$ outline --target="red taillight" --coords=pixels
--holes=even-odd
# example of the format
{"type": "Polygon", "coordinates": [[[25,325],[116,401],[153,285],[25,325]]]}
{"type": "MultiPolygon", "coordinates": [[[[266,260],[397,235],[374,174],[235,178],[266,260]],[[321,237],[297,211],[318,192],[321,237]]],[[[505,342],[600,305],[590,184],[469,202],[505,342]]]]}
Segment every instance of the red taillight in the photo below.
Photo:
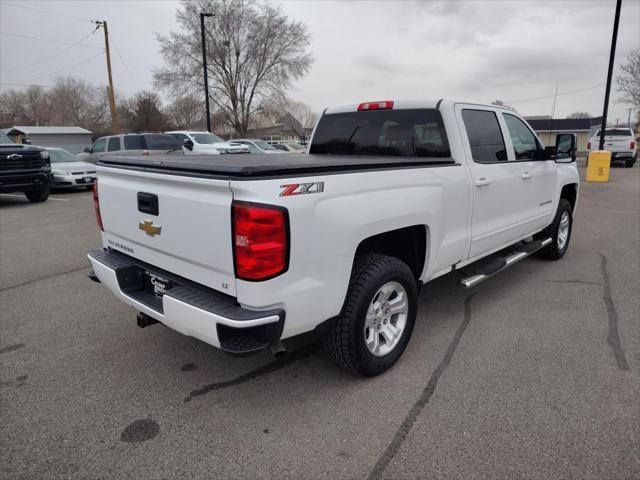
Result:
{"type": "Polygon", "coordinates": [[[386,100],[388,101],[383,101],[367,102],[359,104],[357,108],[358,111],[378,110],[385,109],[393,109],[394,101],[386,100]]]}
{"type": "Polygon", "coordinates": [[[100,210],[98,191],[98,180],[95,178],[93,186],[93,196],[94,206],[96,218],[97,223],[101,231],[104,231],[100,210]]]}
{"type": "Polygon", "coordinates": [[[630,143],[630,147],[629,147],[632,151],[635,147],[635,141],[631,141],[630,143]]]}
{"type": "Polygon", "coordinates": [[[591,148],[591,144],[590,140],[587,144],[587,150],[590,150],[591,148]]]}
{"type": "Polygon", "coordinates": [[[287,253],[288,247],[287,228],[287,215],[285,210],[269,206],[237,203],[233,205],[235,264],[236,276],[241,279],[250,280],[264,280],[275,276],[285,271],[287,267],[287,253]]]}

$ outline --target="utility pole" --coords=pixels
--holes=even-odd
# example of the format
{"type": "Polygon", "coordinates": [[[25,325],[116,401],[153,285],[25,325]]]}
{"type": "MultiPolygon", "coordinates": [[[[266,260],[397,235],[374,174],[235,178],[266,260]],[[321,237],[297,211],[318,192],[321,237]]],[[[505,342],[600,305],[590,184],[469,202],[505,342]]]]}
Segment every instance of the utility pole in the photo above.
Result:
{"type": "Polygon", "coordinates": [[[602,120],[602,125],[600,129],[599,150],[603,150],[604,146],[605,132],[607,124],[607,118],[612,76],[614,64],[618,30],[622,0],[617,0],[614,21],[610,53],[607,80],[606,86],[602,120]]]}
{"type": "Polygon", "coordinates": [[[95,21],[96,28],[103,27],[105,42],[105,47],[108,77],[108,90],[110,106],[111,120],[111,127],[112,133],[118,133],[119,129],[117,118],[117,114],[115,102],[115,94],[113,84],[111,63],[108,30],[108,26],[106,21],[95,21]]]}
{"type": "Polygon", "coordinates": [[[204,21],[205,17],[212,17],[216,15],[212,13],[208,13],[200,12],[201,34],[201,42],[202,50],[204,81],[205,98],[206,108],[206,115],[207,131],[211,133],[212,129],[211,125],[210,108],[210,103],[208,85],[208,78],[207,65],[206,52],[205,29],[205,25],[204,21]]]}

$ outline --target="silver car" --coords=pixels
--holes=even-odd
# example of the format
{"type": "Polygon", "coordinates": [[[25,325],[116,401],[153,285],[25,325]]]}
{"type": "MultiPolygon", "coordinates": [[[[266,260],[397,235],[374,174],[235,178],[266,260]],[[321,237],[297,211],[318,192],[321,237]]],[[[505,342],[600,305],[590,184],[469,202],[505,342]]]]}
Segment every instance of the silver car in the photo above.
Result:
{"type": "Polygon", "coordinates": [[[243,144],[248,146],[251,154],[281,154],[284,152],[277,149],[263,140],[255,139],[233,139],[232,142],[237,143],[243,144]]]}
{"type": "Polygon", "coordinates": [[[103,156],[143,156],[165,154],[184,155],[182,145],[171,135],[159,133],[140,133],[138,134],[119,134],[98,138],[91,147],[86,147],[83,153],[77,154],[80,160],[95,164],[103,156]]]}
{"type": "Polygon", "coordinates": [[[62,188],[83,188],[92,189],[94,181],[96,177],[96,168],[93,164],[78,160],[76,156],[69,151],[59,148],[45,148],[49,153],[49,157],[53,176],[53,180],[51,184],[51,189],[62,188]]]}

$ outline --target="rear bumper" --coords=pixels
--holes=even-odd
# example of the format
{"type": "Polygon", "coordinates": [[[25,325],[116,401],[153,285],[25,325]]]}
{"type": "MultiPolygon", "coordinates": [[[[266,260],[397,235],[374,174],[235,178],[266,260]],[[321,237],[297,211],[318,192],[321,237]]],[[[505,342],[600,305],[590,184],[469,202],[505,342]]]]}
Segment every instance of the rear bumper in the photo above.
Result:
{"type": "Polygon", "coordinates": [[[285,312],[281,309],[261,311],[248,310],[238,305],[234,298],[224,295],[152,266],[114,250],[101,249],[91,251],[88,256],[97,279],[124,302],[169,327],[185,335],[194,337],[230,353],[240,355],[260,350],[279,341],[284,326],[285,312]],[[145,272],[149,272],[169,278],[173,284],[160,298],[143,288],[145,272]],[[246,345],[249,340],[252,345],[251,351],[238,351],[238,344],[246,345]]]}

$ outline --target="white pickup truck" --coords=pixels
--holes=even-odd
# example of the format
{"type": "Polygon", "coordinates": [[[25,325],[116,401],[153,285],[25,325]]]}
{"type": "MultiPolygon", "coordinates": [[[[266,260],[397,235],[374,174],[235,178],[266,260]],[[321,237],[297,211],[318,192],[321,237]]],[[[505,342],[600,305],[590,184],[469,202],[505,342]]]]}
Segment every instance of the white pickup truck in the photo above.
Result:
{"type": "Polygon", "coordinates": [[[559,259],[567,252],[578,195],[579,178],[575,164],[575,136],[559,134],[555,148],[546,148],[525,121],[514,111],[500,107],[440,100],[432,102],[372,102],[326,109],[315,127],[309,154],[157,157],[103,157],[98,164],[98,182],[94,192],[95,208],[104,248],[88,253],[94,271],[90,276],[139,311],[138,324],[143,327],[158,322],[235,355],[244,355],[270,348],[282,352],[282,340],[314,330],[320,334],[329,355],[340,366],[362,375],[375,375],[392,366],[407,346],[416,318],[418,288],[441,275],[465,268],[459,283],[467,289],[535,252],[548,259],[559,259]]]}
{"type": "MultiPolygon", "coordinates": [[[[604,146],[604,150],[612,152],[611,163],[618,161],[624,162],[627,168],[632,168],[637,160],[638,155],[636,141],[632,128],[618,127],[605,129],[604,146]]],[[[591,151],[598,150],[601,130],[599,128],[589,140],[587,144],[587,154],[591,151]]]]}

